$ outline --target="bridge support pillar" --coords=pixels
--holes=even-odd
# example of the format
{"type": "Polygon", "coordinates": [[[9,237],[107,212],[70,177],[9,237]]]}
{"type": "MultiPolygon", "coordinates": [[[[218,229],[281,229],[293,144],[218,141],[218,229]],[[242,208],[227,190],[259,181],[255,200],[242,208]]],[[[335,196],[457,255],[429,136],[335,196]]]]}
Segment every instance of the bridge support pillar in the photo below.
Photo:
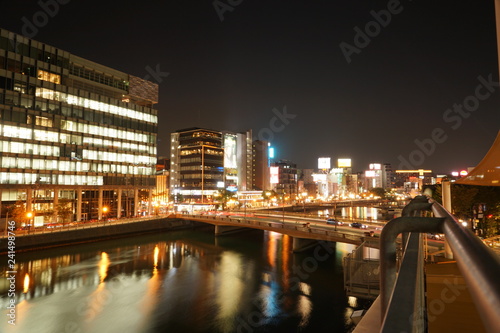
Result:
{"type": "Polygon", "coordinates": [[[234,233],[242,231],[246,229],[246,228],[241,227],[237,226],[225,226],[215,225],[215,236],[217,236],[234,233]]]}
{"type": "Polygon", "coordinates": [[[316,245],[317,241],[313,239],[308,239],[293,237],[293,252],[295,252],[295,253],[304,251],[316,245]]]}

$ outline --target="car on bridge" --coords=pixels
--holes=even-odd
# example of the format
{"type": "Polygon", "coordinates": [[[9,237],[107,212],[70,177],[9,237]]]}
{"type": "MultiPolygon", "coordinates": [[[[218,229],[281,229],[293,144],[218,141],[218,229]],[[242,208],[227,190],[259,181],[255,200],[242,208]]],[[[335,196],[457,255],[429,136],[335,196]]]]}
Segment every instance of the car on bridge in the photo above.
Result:
{"type": "Polygon", "coordinates": [[[330,218],[326,220],[326,222],[327,224],[340,226],[343,225],[343,222],[337,220],[333,218],[330,218]]]}
{"type": "Polygon", "coordinates": [[[367,225],[365,225],[361,223],[357,222],[354,222],[350,224],[351,227],[356,228],[364,229],[368,228],[367,225]]]}

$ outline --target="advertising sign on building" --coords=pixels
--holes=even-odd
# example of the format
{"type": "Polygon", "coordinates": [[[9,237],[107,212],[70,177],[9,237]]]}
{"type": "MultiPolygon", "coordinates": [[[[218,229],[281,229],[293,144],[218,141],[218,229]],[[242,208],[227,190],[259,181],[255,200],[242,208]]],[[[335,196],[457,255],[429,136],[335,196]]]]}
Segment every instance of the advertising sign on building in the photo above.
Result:
{"type": "Polygon", "coordinates": [[[237,161],[236,140],[236,136],[228,134],[226,134],[224,138],[224,167],[227,168],[237,168],[237,161]]]}
{"type": "Polygon", "coordinates": [[[274,167],[270,167],[270,183],[273,184],[278,184],[279,182],[279,167],[273,166],[274,167]]]}
{"type": "Polygon", "coordinates": [[[342,159],[338,159],[338,167],[341,168],[350,168],[352,166],[351,163],[351,159],[341,158],[342,159]]]}
{"type": "Polygon", "coordinates": [[[318,169],[330,169],[331,167],[331,158],[323,157],[319,158],[318,159],[318,169]]]}

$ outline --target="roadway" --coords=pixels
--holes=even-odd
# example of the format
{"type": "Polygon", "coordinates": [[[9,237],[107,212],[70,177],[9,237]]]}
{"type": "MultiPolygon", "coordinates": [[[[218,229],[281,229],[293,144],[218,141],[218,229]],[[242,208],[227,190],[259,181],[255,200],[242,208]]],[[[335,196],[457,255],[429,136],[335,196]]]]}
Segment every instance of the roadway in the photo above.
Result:
{"type": "MultiPolygon", "coordinates": [[[[347,239],[349,243],[360,244],[368,236],[378,238],[383,227],[387,221],[377,221],[369,219],[359,219],[345,218],[336,219],[345,224],[340,226],[327,224],[325,219],[291,214],[280,214],[262,213],[251,211],[249,212],[224,212],[200,214],[201,215],[170,214],[145,216],[137,218],[128,218],[73,222],[64,224],[51,224],[41,227],[37,227],[33,229],[18,229],[14,231],[16,236],[39,234],[72,230],[102,227],[117,224],[123,224],[155,219],[163,219],[175,216],[176,218],[187,219],[193,218],[205,220],[199,222],[209,222],[217,221],[231,225],[236,225],[278,232],[283,232],[284,229],[298,231],[293,233],[297,238],[300,233],[306,238],[323,239],[317,236],[322,234],[327,236],[325,240],[342,241],[339,237],[343,239],[347,239]],[[349,226],[353,222],[358,222],[363,224],[367,228],[356,228],[349,226]],[[267,228],[258,227],[270,222],[273,227],[267,228]],[[237,224],[228,223],[232,221],[237,224]]],[[[434,250],[438,250],[444,246],[443,241],[435,240],[429,240],[429,245],[434,250]]],[[[4,232],[0,237],[6,237],[8,233],[4,232]]]]}

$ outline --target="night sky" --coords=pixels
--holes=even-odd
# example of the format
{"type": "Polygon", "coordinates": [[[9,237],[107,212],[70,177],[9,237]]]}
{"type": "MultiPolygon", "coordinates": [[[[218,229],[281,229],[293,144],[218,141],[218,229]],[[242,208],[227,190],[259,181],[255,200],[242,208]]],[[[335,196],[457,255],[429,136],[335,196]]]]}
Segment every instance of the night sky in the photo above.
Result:
{"type": "Polygon", "coordinates": [[[28,32],[34,39],[130,74],[155,80],[160,85],[158,155],[168,156],[170,133],[179,129],[198,126],[220,130],[241,131],[252,128],[256,139],[272,139],[278,158],[293,161],[300,168],[317,168],[317,157],[352,158],[354,171],[366,170],[371,162],[392,163],[395,168],[412,166],[444,173],[476,165],[491,146],[500,127],[500,101],[494,9],[494,1],[421,1],[417,0],[387,1],[320,0],[298,1],[229,0],[217,1],[127,1],[59,0],[59,8],[49,7],[53,12],[35,31],[26,29],[26,24],[44,16],[39,1],[0,1],[0,27],[21,34],[28,32]],[[366,27],[369,35],[363,38],[366,27]]]}

